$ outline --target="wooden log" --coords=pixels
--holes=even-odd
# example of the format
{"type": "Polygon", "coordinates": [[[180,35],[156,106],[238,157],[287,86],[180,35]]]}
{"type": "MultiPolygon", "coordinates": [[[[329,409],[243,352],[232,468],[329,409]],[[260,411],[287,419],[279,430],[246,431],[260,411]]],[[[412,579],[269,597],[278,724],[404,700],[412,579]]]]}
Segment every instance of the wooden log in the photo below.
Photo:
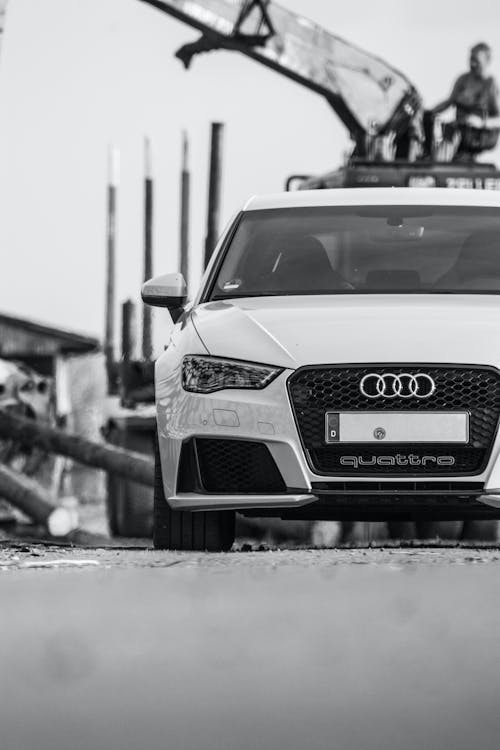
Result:
{"type": "Polygon", "coordinates": [[[5,465],[0,464],[0,496],[19,509],[38,524],[44,525],[52,536],[66,536],[77,528],[77,523],[73,514],[63,507],[54,507],[48,493],[34,480],[13,470],[5,465]]]}
{"type": "Polygon", "coordinates": [[[0,436],[14,438],[22,444],[37,447],[45,451],[66,456],[86,465],[104,470],[108,472],[153,487],[154,479],[154,461],[146,455],[106,444],[98,444],[81,437],[69,434],[32,420],[16,416],[0,409],[0,436]]]}

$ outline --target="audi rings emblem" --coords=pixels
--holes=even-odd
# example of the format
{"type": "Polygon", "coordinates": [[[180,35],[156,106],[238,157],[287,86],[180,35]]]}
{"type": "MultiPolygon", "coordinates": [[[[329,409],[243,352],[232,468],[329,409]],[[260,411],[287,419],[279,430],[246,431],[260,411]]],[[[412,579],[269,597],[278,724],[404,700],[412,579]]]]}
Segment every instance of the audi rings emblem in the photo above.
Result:
{"type": "Polygon", "coordinates": [[[369,373],[363,377],[360,383],[360,390],[361,394],[370,399],[383,398],[400,398],[407,399],[412,398],[423,399],[431,397],[437,388],[432,377],[424,373],[409,374],[411,373],[386,373],[382,375],[375,373],[369,373]]]}

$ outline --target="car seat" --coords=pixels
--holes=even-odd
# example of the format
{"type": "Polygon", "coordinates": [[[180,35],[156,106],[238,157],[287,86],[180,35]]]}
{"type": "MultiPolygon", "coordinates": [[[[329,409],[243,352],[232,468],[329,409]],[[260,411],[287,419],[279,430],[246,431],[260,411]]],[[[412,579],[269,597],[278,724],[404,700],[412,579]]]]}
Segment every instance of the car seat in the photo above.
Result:
{"type": "Polygon", "coordinates": [[[500,285],[500,233],[490,230],[481,230],[471,234],[464,242],[458,258],[452,268],[435,283],[435,288],[458,288],[469,289],[478,288],[473,281],[480,279],[489,279],[493,288],[498,289],[500,285]]]}
{"type": "Polygon", "coordinates": [[[332,291],[351,288],[339,273],[333,269],[325,249],[319,240],[312,236],[306,235],[297,237],[284,238],[279,244],[275,262],[271,271],[269,284],[272,289],[287,291],[332,291]]]}

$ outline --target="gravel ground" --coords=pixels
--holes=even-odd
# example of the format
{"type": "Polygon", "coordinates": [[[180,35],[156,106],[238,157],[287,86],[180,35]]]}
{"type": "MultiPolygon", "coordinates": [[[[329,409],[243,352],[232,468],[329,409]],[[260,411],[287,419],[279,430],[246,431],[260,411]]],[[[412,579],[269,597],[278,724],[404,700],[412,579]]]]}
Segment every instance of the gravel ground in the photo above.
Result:
{"type": "Polygon", "coordinates": [[[165,552],[152,550],[147,540],[127,540],[127,546],[121,547],[118,540],[114,546],[102,547],[59,546],[42,543],[15,540],[0,542],[0,571],[5,573],[32,569],[93,568],[113,569],[148,568],[166,568],[178,566],[186,570],[237,573],[244,576],[254,573],[276,572],[281,569],[314,570],[320,575],[327,575],[329,570],[341,566],[362,565],[394,569],[415,568],[422,566],[468,566],[477,564],[500,565],[500,548],[484,546],[442,546],[380,547],[333,549],[246,549],[250,546],[246,544],[239,551],[223,554],[165,552]]]}

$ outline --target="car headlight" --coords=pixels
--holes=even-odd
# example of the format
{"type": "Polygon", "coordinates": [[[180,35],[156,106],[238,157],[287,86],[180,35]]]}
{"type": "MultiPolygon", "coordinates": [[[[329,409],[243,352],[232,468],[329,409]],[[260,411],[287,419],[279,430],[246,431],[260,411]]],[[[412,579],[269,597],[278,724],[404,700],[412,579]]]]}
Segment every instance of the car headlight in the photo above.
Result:
{"type": "Polygon", "coordinates": [[[184,357],[182,369],[182,383],[184,390],[196,393],[210,393],[225,389],[263,389],[284,370],[281,368],[214,357],[189,355],[184,357]]]}

